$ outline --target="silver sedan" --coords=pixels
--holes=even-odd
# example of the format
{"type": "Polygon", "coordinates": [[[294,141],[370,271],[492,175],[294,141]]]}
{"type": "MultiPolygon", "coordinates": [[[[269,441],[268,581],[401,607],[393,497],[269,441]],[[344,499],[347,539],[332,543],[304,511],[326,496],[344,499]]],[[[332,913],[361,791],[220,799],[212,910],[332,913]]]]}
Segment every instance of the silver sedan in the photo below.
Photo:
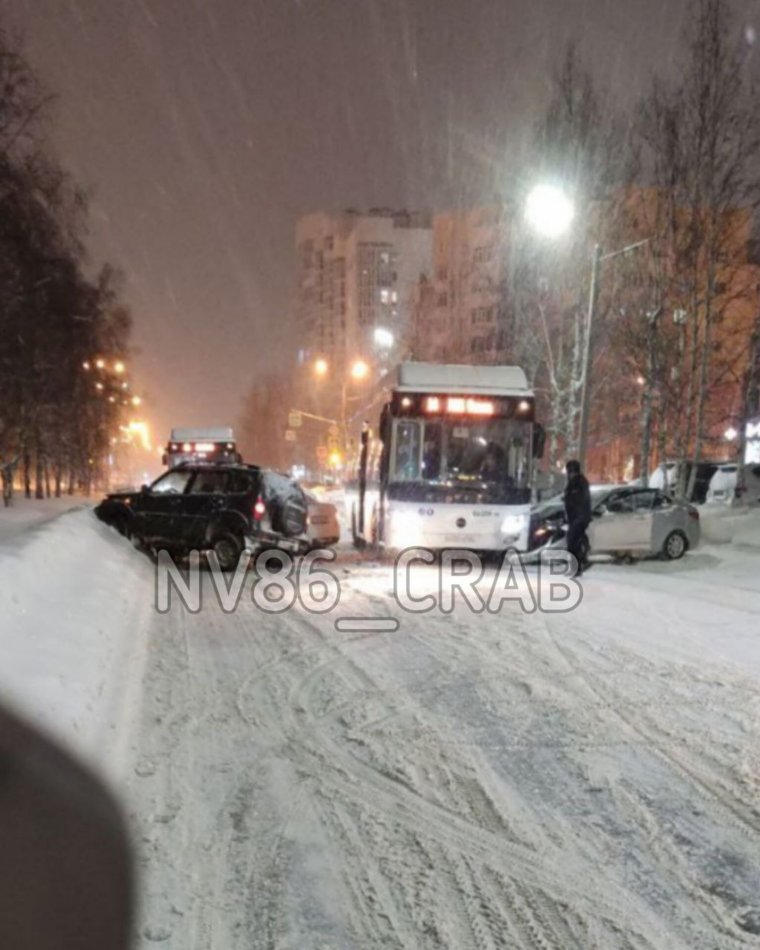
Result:
{"type": "Polygon", "coordinates": [[[642,557],[658,555],[668,559],[678,559],[700,542],[700,522],[697,508],[685,501],[674,499],[658,489],[644,488],[624,488],[613,491],[595,504],[591,523],[587,531],[591,554],[611,554],[618,557],[642,557]]]}

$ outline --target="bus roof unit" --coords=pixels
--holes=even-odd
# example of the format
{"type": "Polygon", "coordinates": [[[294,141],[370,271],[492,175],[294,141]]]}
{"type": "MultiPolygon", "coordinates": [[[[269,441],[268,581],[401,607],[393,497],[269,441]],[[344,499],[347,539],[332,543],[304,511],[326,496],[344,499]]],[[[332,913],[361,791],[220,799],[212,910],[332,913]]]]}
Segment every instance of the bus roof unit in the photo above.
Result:
{"type": "Polygon", "coordinates": [[[172,428],[170,439],[173,442],[192,442],[197,441],[220,442],[234,442],[233,428],[229,427],[201,427],[197,428],[172,428]]]}
{"type": "Polygon", "coordinates": [[[436,364],[417,362],[405,362],[398,367],[395,389],[400,392],[435,393],[443,392],[470,395],[488,394],[495,395],[532,396],[524,371],[518,366],[484,366],[447,364],[436,364]]]}

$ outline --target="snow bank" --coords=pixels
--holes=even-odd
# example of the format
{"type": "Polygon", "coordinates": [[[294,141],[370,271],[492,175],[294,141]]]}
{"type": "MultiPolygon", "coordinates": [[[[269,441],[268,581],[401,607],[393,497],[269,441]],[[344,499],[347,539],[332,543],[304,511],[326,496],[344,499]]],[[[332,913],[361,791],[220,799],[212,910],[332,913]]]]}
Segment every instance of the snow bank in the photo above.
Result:
{"type": "Polygon", "coordinates": [[[151,565],[117,534],[97,521],[89,508],[63,514],[0,547],[0,698],[54,735],[96,767],[116,777],[122,767],[128,731],[123,727],[141,681],[144,646],[140,638],[152,600],[151,565]]]}
{"type": "Polygon", "coordinates": [[[700,509],[700,518],[703,541],[716,544],[732,544],[760,548],[760,509],[737,508],[721,505],[703,505],[700,509]]]}
{"type": "Polygon", "coordinates": [[[30,528],[48,521],[70,510],[84,507],[86,503],[82,497],[76,496],[65,496],[60,498],[40,499],[27,499],[20,495],[16,494],[10,507],[5,507],[0,504],[0,544],[4,544],[17,539],[30,528]]]}

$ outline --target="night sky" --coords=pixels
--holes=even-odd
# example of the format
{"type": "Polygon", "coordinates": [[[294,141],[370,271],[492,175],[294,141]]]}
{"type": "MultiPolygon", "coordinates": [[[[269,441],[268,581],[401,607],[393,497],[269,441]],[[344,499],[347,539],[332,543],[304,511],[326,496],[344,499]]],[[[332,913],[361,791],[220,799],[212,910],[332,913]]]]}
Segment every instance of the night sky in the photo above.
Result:
{"type": "MultiPolygon", "coordinates": [[[[127,272],[126,298],[134,311],[138,379],[149,396],[160,442],[170,424],[233,423],[238,419],[242,397],[252,380],[283,361],[292,338],[293,232],[297,217],[312,210],[390,206],[439,209],[488,200],[494,194],[494,170],[501,166],[507,183],[532,113],[545,101],[548,75],[566,39],[576,35],[605,87],[625,100],[645,85],[653,66],[671,63],[687,6],[686,0],[27,0],[0,0],[5,25],[24,34],[31,63],[59,98],[50,131],[61,160],[93,194],[91,253],[95,263],[107,258],[127,272]]],[[[760,2],[739,3],[742,25],[760,28],[760,2]]]]}

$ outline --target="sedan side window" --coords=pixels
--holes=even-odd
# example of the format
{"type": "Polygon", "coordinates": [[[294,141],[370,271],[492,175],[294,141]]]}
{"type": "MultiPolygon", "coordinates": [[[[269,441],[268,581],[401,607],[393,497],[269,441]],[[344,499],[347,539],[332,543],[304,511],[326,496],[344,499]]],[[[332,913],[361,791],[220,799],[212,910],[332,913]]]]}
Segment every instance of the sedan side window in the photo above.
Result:
{"type": "Polygon", "coordinates": [[[656,492],[652,490],[645,490],[634,493],[632,497],[633,507],[636,512],[644,512],[652,510],[655,500],[656,492]]]}
{"type": "Polygon", "coordinates": [[[151,493],[156,494],[180,494],[184,493],[193,472],[185,471],[172,471],[157,480],[151,487],[151,493]]]}
{"type": "Polygon", "coordinates": [[[634,511],[632,497],[629,495],[619,495],[617,496],[613,496],[606,504],[607,511],[614,514],[629,513],[634,511]]]}

